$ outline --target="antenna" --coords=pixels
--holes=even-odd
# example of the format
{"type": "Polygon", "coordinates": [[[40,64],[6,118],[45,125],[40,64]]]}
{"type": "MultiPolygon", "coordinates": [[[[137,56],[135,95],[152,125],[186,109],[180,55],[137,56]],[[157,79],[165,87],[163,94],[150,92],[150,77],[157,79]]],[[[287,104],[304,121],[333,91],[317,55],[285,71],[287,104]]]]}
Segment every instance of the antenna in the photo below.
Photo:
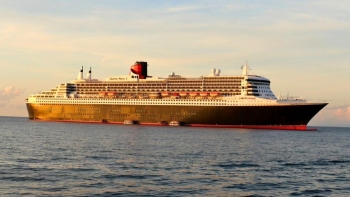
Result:
{"type": "Polygon", "coordinates": [[[278,100],[282,100],[281,92],[279,92],[279,95],[278,100]]]}

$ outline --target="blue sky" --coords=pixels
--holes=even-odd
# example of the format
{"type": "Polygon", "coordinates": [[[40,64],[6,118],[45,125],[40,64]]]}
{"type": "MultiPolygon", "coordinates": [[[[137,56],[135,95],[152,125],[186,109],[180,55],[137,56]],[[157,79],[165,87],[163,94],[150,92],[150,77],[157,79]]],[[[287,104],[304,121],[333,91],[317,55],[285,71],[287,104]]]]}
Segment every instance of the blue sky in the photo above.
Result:
{"type": "Polygon", "coordinates": [[[329,100],[330,104],[311,121],[310,125],[350,126],[350,96],[349,92],[350,56],[350,1],[339,0],[335,2],[326,0],[312,1],[210,1],[203,0],[189,1],[79,1],[10,1],[0,0],[0,66],[1,70],[0,89],[0,116],[27,116],[24,100],[29,94],[50,89],[61,83],[69,81],[74,78],[82,65],[93,68],[93,77],[103,79],[108,76],[126,74],[131,64],[139,60],[148,61],[150,76],[165,76],[173,71],[181,75],[194,77],[209,74],[211,68],[220,68],[223,75],[241,74],[240,66],[247,60],[254,72],[270,79],[272,88],[277,96],[280,92],[284,95],[297,95],[314,101],[329,100]]]}

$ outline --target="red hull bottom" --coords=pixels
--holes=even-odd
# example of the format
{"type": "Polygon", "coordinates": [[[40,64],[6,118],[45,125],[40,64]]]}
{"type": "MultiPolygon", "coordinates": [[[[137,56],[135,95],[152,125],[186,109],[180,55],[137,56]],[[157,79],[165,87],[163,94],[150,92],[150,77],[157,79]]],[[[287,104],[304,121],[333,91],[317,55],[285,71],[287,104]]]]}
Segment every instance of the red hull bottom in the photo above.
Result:
{"type": "Polygon", "coordinates": [[[218,128],[233,128],[252,129],[260,129],[277,130],[291,130],[310,131],[314,131],[318,129],[310,129],[305,125],[214,125],[196,124],[190,124],[185,126],[199,127],[218,128]]]}
{"type": "MultiPolygon", "coordinates": [[[[289,130],[308,131],[315,131],[318,129],[311,128],[307,128],[307,126],[305,125],[218,125],[198,124],[184,124],[186,125],[181,125],[184,126],[196,127],[209,128],[231,128],[250,129],[254,129],[275,130],[289,130]]],[[[90,121],[84,121],[64,120],[45,120],[33,119],[36,121],[60,122],[75,123],[82,123],[103,124],[125,124],[122,122],[110,122],[90,121]]],[[[137,125],[162,126],[168,126],[170,125],[158,123],[137,123],[137,125]]]]}

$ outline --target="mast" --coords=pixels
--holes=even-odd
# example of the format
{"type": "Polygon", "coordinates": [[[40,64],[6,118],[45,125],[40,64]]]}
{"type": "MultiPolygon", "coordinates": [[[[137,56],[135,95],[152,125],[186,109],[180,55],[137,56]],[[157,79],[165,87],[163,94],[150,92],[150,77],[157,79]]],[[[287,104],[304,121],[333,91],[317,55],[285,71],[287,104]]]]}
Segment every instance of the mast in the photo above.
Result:
{"type": "Polygon", "coordinates": [[[243,66],[242,67],[243,70],[242,73],[243,76],[247,76],[250,69],[249,68],[247,63],[247,59],[246,61],[246,64],[243,66]]]}

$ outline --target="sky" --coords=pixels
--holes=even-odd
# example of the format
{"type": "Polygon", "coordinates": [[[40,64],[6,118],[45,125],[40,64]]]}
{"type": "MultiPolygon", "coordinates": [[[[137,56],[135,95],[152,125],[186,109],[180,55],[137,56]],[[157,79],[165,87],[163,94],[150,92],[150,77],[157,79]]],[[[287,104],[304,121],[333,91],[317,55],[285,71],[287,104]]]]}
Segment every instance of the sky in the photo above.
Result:
{"type": "Polygon", "coordinates": [[[155,0],[150,1],[130,0],[119,1],[115,0],[77,0],[73,1],[35,0],[28,1],[20,0],[0,0],[0,116],[27,116],[25,100],[29,95],[52,89],[58,85],[75,79],[81,67],[92,67],[93,78],[104,79],[109,76],[126,75],[134,61],[147,61],[149,75],[165,77],[172,72],[189,77],[197,77],[209,74],[212,68],[221,69],[221,75],[240,75],[242,65],[247,61],[253,72],[270,79],[273,92],[278,95],[300,96],[314,102],[326,101],[330,104],[314,117],[309,124],[316,126],[350,126],[350,1],[317,0],[313,1],[301,0],[290,1],[284,0],[269,0],[265,1],[251,0],[240,1],[230,0],[176,0],[171,1],[155,0]]]}

